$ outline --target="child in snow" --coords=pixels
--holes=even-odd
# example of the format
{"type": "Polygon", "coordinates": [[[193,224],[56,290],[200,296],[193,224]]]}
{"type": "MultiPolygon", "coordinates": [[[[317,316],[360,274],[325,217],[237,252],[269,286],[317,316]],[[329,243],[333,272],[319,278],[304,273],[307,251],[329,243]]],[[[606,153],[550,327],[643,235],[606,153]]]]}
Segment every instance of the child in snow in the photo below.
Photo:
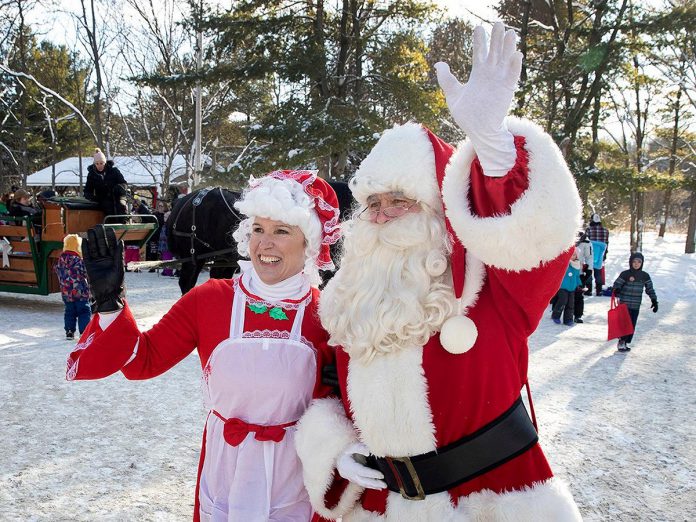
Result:
{"type": "Polygon", "coordinates": [[[591,218],[590,225],[585,231],[588,238],[592,244],[594,256],[594,266],[593,270],[595,281],[596,296],[602,296],[602,288],[605,283],[603,268],[606,258],[608,250],[609,236],[608,230],[602,224],[600,214],[594,213],[591,218]]]}
{"type": "Polygon", "coordinates": [[[63,252],[60,256],[54,268],[59,280],[63,302],[65,306],[64,319],[64,326],[66,333],[66,339],[73,339],[77,323],[81,334],[85,330],[91,319],[91,312],[89,302],[90,294],[86,271],[81,255],[81,238],[75,234],[69,234],[64,239],[63,252]]]}
{"type": "MultiPolygon", "coordinates": [[[[644,256],[639,252],[635,252],[630,255],[629,262],[629,269],[622,272],[613,284],[613,290],[620,302],[626,304],[634,327],[635,328],[641,305],[643,288],[651,300],[651,308],[655,314],[658,309],[658,302],[649,273],[642,270],[644,260],[644,256]]],[[[618,351],[625,352],[631,349],[628,344],[632,342],[633,334],[629,334],[620,338],[618,342],[618,351]]]]}
{"type": "Polygon", "coordinates": [[[573,254],[569,265],[566,271],[559,290],[553,300],[552,319],[556,324],[561,324],[561,314],[563,314],[563,324],[571,327],[574,323],[574,306],[576,290],[580,287],[580,270],[583,264],[579,261],[577,248],[573,254]]]}
{"type": "Polygon", "coordinates": [[[576,250],[578,254],[578,259],[582,266],[580,276],[580,288],[575,292],[574,313],[574,319],[576,323],[583,323],[582,317],[584,313],[584,295],[591,295],[593,269],[594,265],[592,244],[585,232],[580,232],[578,240],[576,244],[576,250]]]}

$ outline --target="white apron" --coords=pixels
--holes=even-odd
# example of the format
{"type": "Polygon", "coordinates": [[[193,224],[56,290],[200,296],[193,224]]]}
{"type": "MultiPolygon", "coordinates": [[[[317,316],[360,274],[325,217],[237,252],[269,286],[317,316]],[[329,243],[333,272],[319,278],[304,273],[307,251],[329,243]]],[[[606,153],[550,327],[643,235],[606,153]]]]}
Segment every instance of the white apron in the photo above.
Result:
{"type": "Polygon", "coordinates": [[[288,320],[276,321],[281,329],[252,332],[244,332],[244,320],[247,301],[245,294],[237,286],[234,296],[229,338],[221,342],[213,351],[204,369],[203,388],[211,411],[208,415],[205,454],[200,480],[199,500],[201,521],[257,522],[272,521],[309,521],[313,512],[302,480],[302,468],[294,447],[295,426],[281,426],[296,422],[307,408],[311,400],[316,377],[316,358],[313,348],[301,341],[301,327],[306,305],[300,304],[290,332],[281,330],[288,320]],[[225,419],[228,424],[254,424],[257,431],[235,431],[241,443],[235,447],[225,440],[225,419]],[[265,435],[283,439],[278,442],[263,439],[265,435]],[[266,433],[263,426],[274,426],[266,433]]]}

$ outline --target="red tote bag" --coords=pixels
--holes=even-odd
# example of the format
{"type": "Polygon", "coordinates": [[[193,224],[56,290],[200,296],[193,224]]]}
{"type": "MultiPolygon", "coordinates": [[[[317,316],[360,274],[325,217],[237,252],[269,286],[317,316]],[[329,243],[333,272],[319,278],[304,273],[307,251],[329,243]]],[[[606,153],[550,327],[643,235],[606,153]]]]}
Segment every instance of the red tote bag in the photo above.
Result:
{"type": "Polygon", "coordinates": [[[608,335],[607,340],[610,340],[634,333],[634,327],[628,311],[627,305],[622,303],[617,303],[614,293],[612,293],[611,300],[610,309],[608,312],[608,335]]]}

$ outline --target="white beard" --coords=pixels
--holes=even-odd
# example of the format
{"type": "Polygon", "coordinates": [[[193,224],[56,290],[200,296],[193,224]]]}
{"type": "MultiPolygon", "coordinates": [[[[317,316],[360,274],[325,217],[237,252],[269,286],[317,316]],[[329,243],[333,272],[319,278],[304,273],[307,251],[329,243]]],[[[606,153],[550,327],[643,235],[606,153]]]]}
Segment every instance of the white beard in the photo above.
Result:
{"type": "Polygon", "coordinates": [[[353,357],[367,363],[378,354],[391,353],[403,348],[424,345],[452,313],[456,306],[447,259],[449,240],[442,218],[425,209],[418,213],[409,214],[380,225],[359,220],[355,217],[343,226],[346,231],[340,268],[322,292],[319,311],[323,326],[330,333],[330,344],[340,345],[353,357]]]}

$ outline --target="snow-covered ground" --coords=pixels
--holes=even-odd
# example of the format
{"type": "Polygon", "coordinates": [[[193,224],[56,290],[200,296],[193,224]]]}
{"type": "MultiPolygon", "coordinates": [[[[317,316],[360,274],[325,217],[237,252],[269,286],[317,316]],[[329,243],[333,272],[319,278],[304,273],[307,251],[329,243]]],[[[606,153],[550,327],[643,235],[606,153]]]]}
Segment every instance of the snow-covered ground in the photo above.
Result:
{"type": "MultiPolygon", "coordinates": [[[[166,374],[147,382],[128,382],[119,374],[98,382],[65,382],[65,358],[74,343],[63,340],[62,305],[59,295],[40,297],[0,293],[0,521],[119,520],[162,521],[191,519],[198,454],[205,414],[199,391],[200,367],[193,355],[166,374]]],[[[646,269],[653,277],[660,304],[659,312],[653,315],[645,298],[631,353],[616,353],[615,342],[605,342],[608,297],[587,298],[585,324],[568,327],[555,325],[546,317],[530,341],[530,377],[541,442],[556,473],[567,480],[586,520],[618,520],[683,521],[696,519],[696,442],[691,415],[696,411],[696,361],[694,352],[696,305],[696,257],[683,255],[683,236],[669,236],[663,241],[648,233],[645,243],[646,269]]],[[[180,295],[176,281],[147,273],[127,273],[128,297],[140,326],[146,328],[155,323],[180,295]]],[[[628,236],[623,234],[612,237],[606,275],[610,283],[628,263],[628,236]]]]}

